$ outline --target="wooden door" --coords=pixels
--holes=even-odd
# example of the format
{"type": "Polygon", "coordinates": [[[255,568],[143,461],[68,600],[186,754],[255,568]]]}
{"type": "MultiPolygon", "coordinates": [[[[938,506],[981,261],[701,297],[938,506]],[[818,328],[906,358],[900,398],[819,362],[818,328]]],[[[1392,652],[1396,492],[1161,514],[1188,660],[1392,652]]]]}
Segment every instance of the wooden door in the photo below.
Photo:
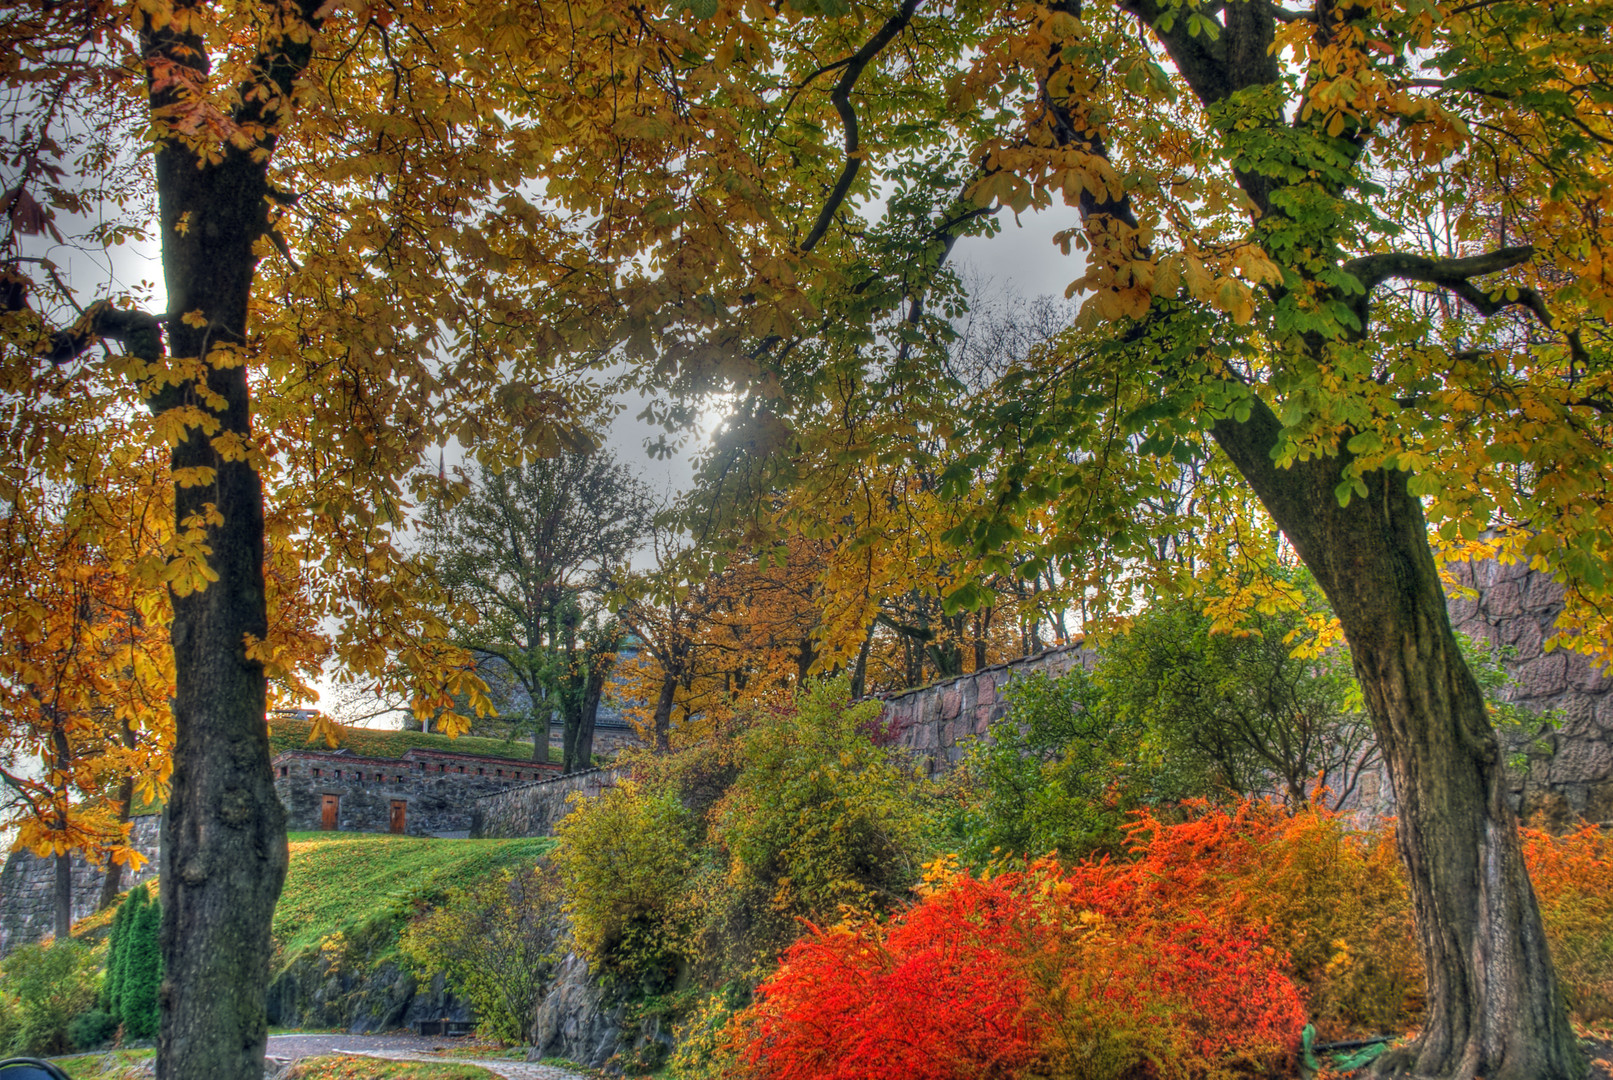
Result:
{"type": "Polygon", "coordinates": [[[321,829],[334,832],[337,828],[337,820],[339,801],[339,795],[325,794],[323,797],[322,808],[321,829]]]}
{"type": "Polygon", "coordinates": [[[391,810],[390,819],[390,833],[401,834],[406,831],[406,800],[392,800],[390,806],[391,810]]]}

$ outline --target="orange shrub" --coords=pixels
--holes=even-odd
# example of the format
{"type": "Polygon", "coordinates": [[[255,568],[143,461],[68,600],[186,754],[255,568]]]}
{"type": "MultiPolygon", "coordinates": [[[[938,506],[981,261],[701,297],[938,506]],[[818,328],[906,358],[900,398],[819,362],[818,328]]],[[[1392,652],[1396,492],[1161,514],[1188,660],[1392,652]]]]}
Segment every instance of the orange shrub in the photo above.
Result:
{"type": "Polygon", "coordinates": [[[781,969],[758,990],[758,1002],[737,1020],[741,1059],[756,1080],[867,1080],[897,1076],[910,1080],[957,1080],[988,1075],[1007,1078],[1025,1075],[1090,1080],[1125,1077],[1216,1078],[1269,1068],[1293,1051],[1305,1019],[1300,993],[1278,968],[1282,959],[1257,926],[1226,921],[1158,902],[1156,867],[1144,861],[1087,863],[1066,873],[1051,860],[985,880],[957,874],[888,926],[864,925],[817,931],[787,951],[781,969]]]}
{"type": "Polygon", "coordinates": [[[1131,828],[1133,843],[1155,903],[1192,908],[1221,919],[1264,926],[1272,946],[1286,956],[1285,972],[1304,990],[1309,1013],[1323,1041],[1358,1034],[1398,1030],[1415,1022],[1421,1012],[1424,978],[1410,901],[1391,827],[1365,833],[1350,829],[1338,815],[1318,808],[1292,814],[1265,802],[1246,801],[1229,808],[1195,804],[1191,820],[1169,826],[1144,813],[1131,828]]]}
{"type": "Polygon", "coordinates": [[[1613,1018],[1613,840],[1596,826],[1590,825],[1560,838],[1535,829],[1522,829],[1525,859],[1540,907],[1556,971],[1575,1019],[1594,1025],[1613,1018]]]}
{"type": "MultiPolygon", "coordinates": [[[[987,879],[948,873],[917,904],[885,926],[860,924],[813,932],[786,952],[783,965],[731,1028],[738,1059],[753,1080],[960,1080],[980,1076],[1120,1080],[1212,1080],[1270,1070],[1292,1053],[1308,1011],[1323,1041],[1359,1033],[1400,1031],[1417,1022],[1424,979],[1408,895],[1390,827],[1362,834],[1324,810],[1293,814],[1259,802],[1228,807],[1191,806],[1187,820],[1168,824],[1144,812],[1129,828],[1133,857],[1062,868],[1051,859],[987,879]]],[[[1592,1023],[1613,1018],[1613,839],[1592,827],[1562,838],[1524,829],[1524,849],[1561,980],[1577,1019],[1592,1023]]]]}

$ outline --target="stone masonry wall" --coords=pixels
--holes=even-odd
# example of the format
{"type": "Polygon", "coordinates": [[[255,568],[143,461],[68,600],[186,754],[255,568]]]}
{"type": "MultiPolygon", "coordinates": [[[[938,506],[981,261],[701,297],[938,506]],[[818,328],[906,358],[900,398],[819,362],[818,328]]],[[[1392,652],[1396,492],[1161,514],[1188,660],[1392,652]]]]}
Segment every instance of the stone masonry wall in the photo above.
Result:
{"type": "Polygon", "coordinates": [[[626,774],[626,768],[598,768],[576,772],[553,779],[531,783],[476,799],[471,836],[493,838],[543,836],[553,835],[555,826],[570,810],[572,796],[582,799],[593,798],[617,784],[626,774]]]}
{"type": "MultiPolygon", "coordinates": [[[[52,935],[54,921],[55,866],[53,858],[41,858],[26,850],[17,850],[9,856],[0,872],[0,957],[21,946],[52,935]]],[[[126,889],[151,878],[156,873],[161,815],[155,813],[132,818],[130,844],[147,860],[137,871],[125,867],[121,883],[126,889]]],[[[104,878],[103,869],[76,856],[72,861],[72,913],[75,921],[94,912],[104,878]]]]}
{"type": "MultiPolygon", "coordinates": [[[[1550,752],[1533,754],[1527,775],[1518,778],[1514,798],[1523,818],[1541,814],[1552,827],[1565,827],[1580,819],[1613,823],[1613,675],[1600,671],[1586,656],[1566,649],[1543,649],[1563,608],[1562,586],[1524,565],[1487,561],[1456,567],[1457,582],[1477,595],[1449,601],[1454,630],[1513,651],[1502,663],[1518,684],[1504,691],[1509,700],[1533,713],[1557,712],[1558,730],[1544,738],[1550,752]]],[[[1012,676],[1039,671],[1056,676],[1079,664],[1090,670],[1098,657],[1077,643],[888,697],[883,719],[894,742],[923,758],[932,774],[958,763],[968,740],[981,737],[1007,712],[1002,690],[1012,676]]],[[[1366,818],[1380,818],[1396,812],[1387,777],[1380,769],[1363,776],[1351,808],[1366,818]]]]}
{"type": "Polygon", "coordinates": [[[1548,653],[1543,647],[1564,607],[1562,586],[1523,564],[1506,565],[1490,561],[1460,567],[1458,581],[1478,594],[1475,598],[1454,598],[1449,605],[1454,628],[1472,638],[1515,650],[1503,664],[1518,682],[1506,694],[1512,702],[1531,712],[1555,711],[1558,730],[1545,736],[1546,752],[1532,754],[1528,774],[1519,791],[1522,816],[1542,814],[1553,827],[1564,827],[1579,819],[1604,823],[1613,822],[1613,679],[1583,654],[1560,648],[1548,653]]]}
{"type": "Polygon", "coordinates": [[[993,665],[925,687],[886,696],[882,719],[889,739],[924,760],[929,772],[945,771],[961,760],[967,741],[984,736],[991,726],[1004,716],[1008,707],[1003,692],[1011,678],[1040,673],[1056,678],[1078,666],[1091,670],[1097,655],[1078,642],[1001,664],[993,665]]]}
{"type": "Polygon", "coordinates": [[[469,833],[475,800],[558,768],[552,765],[477,755],[411,750],[400,758],[367,758],[350,753],[291,750],[277,755],[272,763],[277,793],[286,809],[288,831],[321,830],[325,796],[337,797],[337,831],[390,832],[393,801],[404,802],[404,833],[419,836],[469,833]]]}

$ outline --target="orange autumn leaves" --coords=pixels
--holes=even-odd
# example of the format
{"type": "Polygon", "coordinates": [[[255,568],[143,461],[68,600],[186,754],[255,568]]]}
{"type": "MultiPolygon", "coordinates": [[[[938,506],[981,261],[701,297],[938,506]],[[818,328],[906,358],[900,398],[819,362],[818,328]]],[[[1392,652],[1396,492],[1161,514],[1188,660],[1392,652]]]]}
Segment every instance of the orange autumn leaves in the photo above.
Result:
{"type": "Polygon", "coordinates": [[[1234,813],[1211,812],[1181,826],[1164,826],[1146,814],[1130,827],[1141,845],[1135,862],[1087,862],[1066,871],[1050,859],[991,877],[949,872],[946,861],[933,865],[928,895],[888,927],[858,924],[814,931],[790,949],[779,972],[760,988],[758,1002],[741,1020],[743,1063],[757,1080],[851,1079],[895,1075],[923,1080],[960,1080],[981,1075],[1103,1078],[1136,1075],[1207,1078],[1275,1064],[1296,1048],[1307,1015],[1304,1000],[1264,925],[1234,913],[1234,898],[1217,888],[1228,876],[1217,868],[1239,849],[1261,845],[1281,823],[1247,806],[1234,813]]]}
{"type": "MultiPolygon", "coordinates": [[[[1335,815],[1311,809],[1291,816],[1268,804],[1247,801],[1229,808],[1193,807],[1187,820],[1170,824],[1144,811],[1131,826],[1133,858],[1062,867],[1050,858],[994,875],[959,872],[949,858],[933,863],[919,902],[889,923],[849,922],[826,930],[811,926],[729,1030],[739,1074],[751,1080],[865,1080],[885,1076],[932,1080],[978,1077],[1147,1077],[1167,1080],[1244,1075],[1281,1065],[1298,1049],[1301,1027],[1314,1021],[1324,1039],[1402,1030],[1419,1018],[1423,975],[1391,827],[1354,833],[1335,815]]],[[[1613,1011],[1613,842],[1594,826],[1566,836],[1524,829],[1524,849],[1559,970],[1576,1019],[1594,1024],[1613,1011]]]]}

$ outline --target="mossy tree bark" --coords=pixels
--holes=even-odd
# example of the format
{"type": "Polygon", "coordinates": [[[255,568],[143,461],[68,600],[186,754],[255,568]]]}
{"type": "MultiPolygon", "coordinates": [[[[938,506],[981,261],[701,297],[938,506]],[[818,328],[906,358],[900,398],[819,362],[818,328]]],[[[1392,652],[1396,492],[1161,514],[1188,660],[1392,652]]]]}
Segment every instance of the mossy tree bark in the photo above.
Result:
{"type": "Polygon", "coordinates": [[[1535,1080],[1583,1077],[1587,1067],[1568,1022],[1507,794],[1502,757],[1481,693],[1457,647],[1419,501],[1408,490],[1409,473],[1367,473],[1367,492],[1341,508],[1334,494],[1342,461],[1325,457],[1280,468],[1272,461],[1281,426],[1269,410],[1258,403],[1247,423],[1218,423],[1213,433],[1318,580],[1341,622],[1396,797],[1398,842],[1408,873],[1428,980],[1428,1014],[1422,1036],[1407,1049],[1380,1058],[1379,1075],[1535,1080]]]}
{"type": "MultiPolygon", "coordinates": [[[[181,533],[199,529],[213,581],[201,588],[175,587],[171,635],[176,667],[175,739],[171,793],[163,815],[160,860],[162,985],[156,1074],[160,1080],[261,1080],[267,1032],[265,1001],[270,955],[270,923],[288,862],[284,813],[274,791],[265,718],[266,680],[262,664],[248,655],[248,642],[267,636],[262,484],[246,453],[252,440],[245,348],[257,242],[268,233],[271,192],[267,170],[293,86],[312,56],[311,35],[266,35],[235,120],[265,134],[246,147],[228,143],[204,160],[176,133],[157,142],[155,164],[168,310],[163,325],[170,353],[182,364],[201,357],[203,368],[151,400],[156,412],[187,404],[203,409],[217,430],[191,427],[171,453],[176,475],[201,480],[176,484],[176,521],[181,533]]],[[[183,80],[158,81],[164,66],[186,68],[197,86],[209,79],[208,50],[197,19],[144,30],[140,42],[151,76],[152,115],[178,114],[187,105],[183,80]]],[[[302,6],[302,25],[318,29],[312,6],[302,6]]]]}

